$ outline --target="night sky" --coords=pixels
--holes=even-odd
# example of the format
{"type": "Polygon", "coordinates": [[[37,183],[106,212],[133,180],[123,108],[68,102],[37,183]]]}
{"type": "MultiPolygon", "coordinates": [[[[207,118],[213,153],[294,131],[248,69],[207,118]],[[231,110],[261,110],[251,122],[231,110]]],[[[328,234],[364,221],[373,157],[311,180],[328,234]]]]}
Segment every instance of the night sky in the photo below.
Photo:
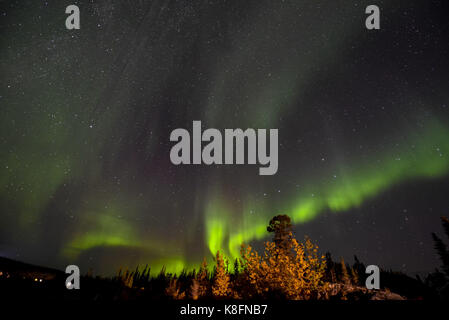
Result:
{"type": "Polygon", "coordinates": [[[149,263],[156,271],[164,264],[170,272],[194,266],[220,248],[231,258],[237,257],[242,241],[257,246],[270,237],[265,229],[272,215],[288,214],[295,223],[294,231],[299,239],[308,234],[323,250],[352,263],[354,253],[363,262],[410,273],[430,271],[439,265],[430,232],[442,233],[439,216],[449,215],[449,5],[448,1],[259,1],[117,1],[32,1],[0,1],[0,256],[60,268],[72,263],[79,265],[83,274],[89,268],[100,274],[114,273],[118,267],[149,263]],[[170,133],[178,127],[192,131],[192,120],[201,120],[204,128],[279,128],[279,170],[274,176],[259,176],[258,165],[173,165],[170,161],[170,133]],[[365,29],[365,7],[373,3],[381,8],[381,30],[365,29]],[[65,29],[65,7],[77,3],[81,12],[81,30],[65,29]]]}

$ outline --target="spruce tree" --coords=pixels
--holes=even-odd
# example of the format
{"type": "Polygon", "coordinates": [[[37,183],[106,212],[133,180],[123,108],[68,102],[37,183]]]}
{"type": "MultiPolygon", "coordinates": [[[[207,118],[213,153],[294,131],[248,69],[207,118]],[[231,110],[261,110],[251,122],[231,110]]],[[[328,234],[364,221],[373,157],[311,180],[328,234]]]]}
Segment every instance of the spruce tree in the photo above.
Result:
{"type": "Polygon", "coordinates": [[[348,285],[350,284],[350,279],[345,262],[342,256],[341,259],[341,272],[342,270],[341,278],[342,282],[348,285]]]}
{"type": "Polygon", "coordinates": [[[212,289],[212,293],[214,296],[223,298],[228,296],[230,292],[229,288],[230,284],[230,277],[227,268],[225,260],[218,250],[217,252],[216,257],[216,263],[214,276],[212,289]]]}

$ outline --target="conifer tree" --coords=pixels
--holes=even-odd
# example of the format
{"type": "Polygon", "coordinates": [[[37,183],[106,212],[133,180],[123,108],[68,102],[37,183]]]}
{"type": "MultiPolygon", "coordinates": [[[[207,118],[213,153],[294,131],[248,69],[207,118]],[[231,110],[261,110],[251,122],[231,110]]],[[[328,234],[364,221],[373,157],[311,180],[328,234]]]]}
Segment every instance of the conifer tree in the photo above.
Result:
{"type": "Polygon", "coordinates": [[[326,252],[325,256],[326,270],[326,280],[331,282],[332,283],[336,283],[337,281],[337,277],[335,268],[335,264],[333,260],[330,252],[326,252]]]}
{"type": "Polygon", "coordinates": [[[234,262],[234,269],[233,271],[235,275],[238,275],[240,271],[240,263],[238,258],[236,258],[234,262]]]}
{"type": "Polygon", "coordinates": [[[341,269],[342,273],[341,274],[341,278],[342,282],[348,285],[350,284],[350,279],[345,262],[342,256],[341,258],[341,269]]]}
{"type": "Polygon", "coordinates": [[[208,270],[207,261],[208,260],[204,259],[196,276],[195,280],[197,281],[198,285],[197,293],[198,297],[200,297],[207,296],[209,292],[209,274],[208,270]]]}
{"type": "Polygon", "coordinates": [[[277,247],[288,252],[291,248],[292,231],[291,230],[292,226],[290,217],[287,215],[277,215],[271,219],[267,228],[267,231],[274,234],[273,240],[277,247]]]}
{"type": "Polygon", "coordinates": [[[192,280],[192,283],[190,287],[190,298],[193,300],[197,300],[199,297],[199,290],[200,288],[198,280],[197,281],[194,277],[192,280]]]}
{"type": "MultiPolygon", "coordinates": [[[[432,235],[434,242],[434,246],[442,262],[442,268],[447,277],[449,277],[449,251],[445,243],[434,233],[432,233],[432,235]]],[[[449,238],[449,219],[445,217],[441,217],[441,219],[444,231],[448,238],[449,238]]]]}
{"type": "Polygon", "coordinates": [[[355,285],[359,285],[359,278],[358,273],[355,268],[351,268],[352,283],[355,285]]]}
{"type": "Polygon", "coordinates": [[[216,257],[216,263],[214,276],[212,289],[212,293],[214,296],[223,298],[228,296],[230,292],[230,277],[227,268],[225,260],[218,250],[217,252],[216,257]]]}

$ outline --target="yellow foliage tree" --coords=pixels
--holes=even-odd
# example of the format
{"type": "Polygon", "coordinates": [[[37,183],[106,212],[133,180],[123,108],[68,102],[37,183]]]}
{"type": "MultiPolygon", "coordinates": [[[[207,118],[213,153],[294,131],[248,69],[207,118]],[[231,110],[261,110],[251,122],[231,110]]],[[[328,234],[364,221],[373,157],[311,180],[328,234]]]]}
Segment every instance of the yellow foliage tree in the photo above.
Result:
{"type": "Polygon", "coordinates": [[[207,267],[207,261],[208,260],[204,259],[197,274],[195,278],[198,288],[195,289],[197,298],[200,297],[207,296],[209,292],[209,273],[207,267]]]}
{"type": "Polygon", "coordinates": [[[220,298],[227,297],[230,293],[230,278],[229,274],[227,270],[225,259],[223,257],[220,253],[220,251],[217,251],[216,258],[216,264],[213,282],[212,290],[212,294],[217,297],[222,297],[220,298]]]}
{"type": "Polygon", "coordinates": [[[266,242],[264,252],[262,256],[249,246],[242,245],[241,253],[242,257],[244,276],[248,285],[252,287],[254,294],[258,296],[264,296],[275,293],[281,294],[288,299],[299,300],[318,298],[324,291],[324,284],[322,280],[325,269],[325,263],[324,256],[318,256],[318,248],[307,237],[304,244],[299,243],[290,233],[288,238],[290,242],[288,252],[284,247],[276,246],[275,242],[266,242]]]}
{"type": "Polygon", "coordinates": [[[341,259],[341,263],[340,261],[342,273],[342,282],[347,285],[350,285],[350,277],[347,269],[346,264],[342,256],[341,259]]]}

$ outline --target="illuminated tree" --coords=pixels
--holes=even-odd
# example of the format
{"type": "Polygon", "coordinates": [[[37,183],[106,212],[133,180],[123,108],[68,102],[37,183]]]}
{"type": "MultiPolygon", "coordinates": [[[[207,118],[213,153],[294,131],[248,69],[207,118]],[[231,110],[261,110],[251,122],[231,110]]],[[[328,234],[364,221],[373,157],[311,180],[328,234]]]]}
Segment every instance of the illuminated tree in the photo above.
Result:
{"type": "Polygon", "coordinates": [[[325,271],[325,263],[324,256],[318,256],[318,247],[311,242],[307,237],[304,244],[300,244],[292,235],[291,231],[286,232],[291,226],[289,216],[277,216],[271,220],[268,229],[275,233],[274,242],[266,242],[263,255],[260,255],[248,245],[243,245],[241,250],[243,273],[245,279],[247,283],[248,291],[254,296],[264,296],[279,295],[288,299],[305,299],[318,298],[323,291],[325,287],[322,279],[325,271]]]}
{"type": "Polygon", "coordinates": [[[225,260],[218,250],[216,256],[216,263],[214,276],[212,290],[212,294],[217,297],[227,297],[230,292],[230,277],[227,268],[225,260]]]}
{"type": "Polygon", "coordinates": [[[350,284],[350,279],[345,262],[342,256],[341,259],[341,278],[342,282],[348,285],[350,284]]]}
{"type": "Polygon", "coordinates": [[[198,281],[194,278],[193,280],[192,278],[192,283],[190,287],[190,298],[193,300],[197,300],[199,297],[199,289],[200,287],[198,281]]]}
{"type": "Polygon", "coordinates": [[[172,278],[174,279],[171,279],[168,286],[165,290],[165,294],[170,297],[176,300],[180,300],[185,298],[185,292],[180,293],[180,288],[178,283],[178,279],[176,278],[172,278]]]}
{"type": "Polygon", "coordinates": [[[200,267],[198,274],[197,274],[195,279],[197,283],[198,287],[196,292],[198,297],[200,297],[207,296],[209,292],[209,273],[207,267],[207,261],[208,260],[204,259],[200,267]]]}
{"type": "Polygon", "coordinates": [[[357,270],[355,268],[351,268],[352,281],[354,285],[358,285],[359,283],[359,278],[357,270]]]}

